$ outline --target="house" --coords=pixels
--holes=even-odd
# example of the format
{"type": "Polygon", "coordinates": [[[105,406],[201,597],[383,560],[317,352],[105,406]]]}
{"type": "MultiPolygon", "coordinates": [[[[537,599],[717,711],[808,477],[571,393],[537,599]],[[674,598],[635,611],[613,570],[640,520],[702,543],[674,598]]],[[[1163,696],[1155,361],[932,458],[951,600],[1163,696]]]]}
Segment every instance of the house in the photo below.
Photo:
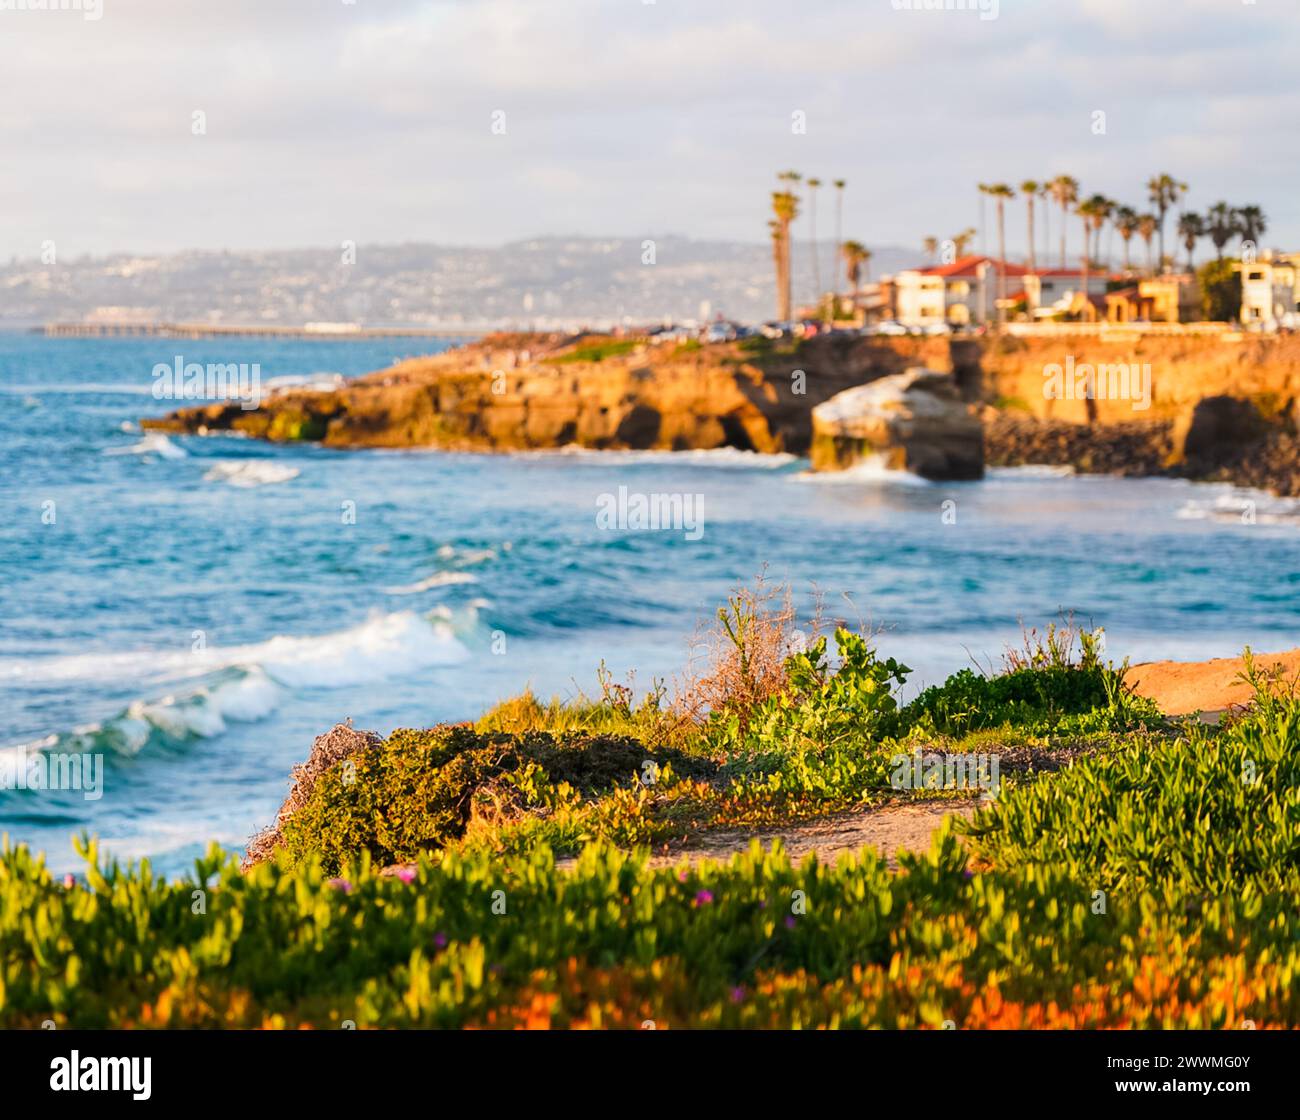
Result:
{"type": "MultiPolygon", "coordinates": [[[[1032,315],[1038,318],[1046,318],[1058,313],[1067,312],[1074,302],[1075,296],[1082,288],[1084,282],[1082,269],[1045,268],[1026,273],[1024,280],[1026,302],[1032,315]]],[[[1098,271],[1090,271],[1087,276],[1087,291],[1089,296],[1102,297],[1107,291],[1108,275],[1098,271]]]]}
{"type": "Polygon", "coordinates": [[[1194,276],[1187,274],[1171,274],[1158,277],[1141,279],[1135,284],[1105,293],[1105,320],[1114,323],[1149,322],[1175,323],[1197,321],[1200,317],[1200,301],[1199,286],[1194,276]]]}
{"type": "Polygon", "coordinates": [[[911,326],[927,326],[942,323],[957,325],[986,323],[996,318],[996,304],[999,286],[999,269],[1004,274],[1007,294],[1023,287],[1023,279],[1029,270],[1021,266],[980,255],[967,255],[947,264],[900,272],[893,278],[894,300],[898,322],[911,326]]]}
{"type": "MultiPolygon", "coordinates": [[[[986,323],[997,318],[999,270],[1005,277],[1005,307],[1009,319],[1017,307],[1025,307],[1031,316],[1040,318],[1069,313],[1085,283],[1082,270],[1048,268],[1035,270],[986,256],[970,255],[948,264],[900,272],[894,279],[897,320],[909,326],[924,326],[944,322],[955,325],[986,323]]],[[[1102,272],[1089,272],[1086,282],[1091,307],[1104,314],[1104,304],[1100,302],[1106,291],[1109,276],[1102,272]]]]}
{"type": "Polygon", "coordinates": [[[1267,252],[1261,260],[1235,264],[1233,269],[1241,274],[1242,297],[1240,318],[1243,322],[1270,325],[1300,309],[1300,254],[1282,254],[1267,252]]]}

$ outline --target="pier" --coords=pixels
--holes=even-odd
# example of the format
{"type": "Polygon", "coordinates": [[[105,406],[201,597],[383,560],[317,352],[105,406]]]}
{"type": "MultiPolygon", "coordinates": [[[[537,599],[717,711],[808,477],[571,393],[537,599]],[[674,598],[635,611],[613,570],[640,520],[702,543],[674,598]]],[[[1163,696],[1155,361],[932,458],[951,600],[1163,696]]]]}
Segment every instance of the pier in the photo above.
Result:
{"type": "Polygon", "coordinates": [[[464,338],[478,337],[499,330],[500,326],[365,327],[342,324],[308,324],[300,326],[262,324],[250,325],[197,323],[141,322],[106,322],[49,323],[34,329],[47,337],[66,338],[155,337],[186,339],[226,337],[295,338],[330,340],[358,340],[400,337],[464,338]]]}

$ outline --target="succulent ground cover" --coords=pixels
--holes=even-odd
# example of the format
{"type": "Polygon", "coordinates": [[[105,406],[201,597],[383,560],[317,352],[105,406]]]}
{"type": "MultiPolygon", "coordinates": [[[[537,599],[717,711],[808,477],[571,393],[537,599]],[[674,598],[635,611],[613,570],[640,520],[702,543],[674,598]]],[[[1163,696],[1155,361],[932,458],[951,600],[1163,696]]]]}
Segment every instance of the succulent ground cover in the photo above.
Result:
{"type": "Polygon", "coordinates": [[[214,849],[187,880],[163,882],[145,865],[103,865],[93,841],[84,841],[85,878],[61,882],[21,846],[0,855],[0,1024],[73,1026],[868,1027],[1264,1027],[1300,1025],[1300,698],[1281,681],[1251,672],[1255,703],[1214,727],[1170,720],[1129,692],[1089,635],[1051,630],[998,672],[964,672],[902,704],[898,693],[909,671],[848,629],[792,644],[788,617],[741,596],[722,611],[720,652],[686,697],[669,702],[659,686],[642,698],[607,681],[600,699],[565,703],[521,695],[472,724],[396,732],[384,740],[340,728],[318,741],[274,827],[251,844],[247,863],[214,849]],[[649,865],[650,851],[711,829],[815,818],[854,805],[979,796],[973,820],[944,825],[927,853],[903,854],[893,867],[871,848],[824,864],[756,846],[728,861],[649,865]]]}

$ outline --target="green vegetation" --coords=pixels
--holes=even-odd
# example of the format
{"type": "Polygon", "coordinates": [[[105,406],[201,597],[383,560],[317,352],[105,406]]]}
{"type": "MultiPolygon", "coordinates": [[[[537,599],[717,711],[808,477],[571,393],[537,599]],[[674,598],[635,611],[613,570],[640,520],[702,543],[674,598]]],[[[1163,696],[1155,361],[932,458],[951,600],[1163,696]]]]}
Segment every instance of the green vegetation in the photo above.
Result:
{"type": "Polygon", "coordinates": [[[582,362],[599,362],[609,358],[627,355],[643,344],[643,340],[638,338],[587,338],[572,348],[554,356],[543,359],[548,364],[568,364],[582,362]]]}
{"type": "Polygon", "coordinates": [[[1201,266],[1197,273],[1201,294],[1203,318],[1212,321],[1233,322],[1240,318],[1242,291],[1240,273],[1234,269],[1235,261],[1228,259],[1216,259],[1201,266]]]}
{"type": "Polygon", "coordinates": [[[709,668],[670,702],[659,684],[641,699],[603,674],[601,698],[543,702],[529,693],[496,707],[477,724],[397,732],[383,742],[348,731],[348,747],[301,769],[274,855],[245,870],[215,848],[186,881],[162,882],[144,865],[104,867],[87,841],[85,883],[61,884],[22,847],[0,855],[0,1026],[124,1026],[535,1026],[1228,1027],[1300,1025],[1300,698],[1248,667],[1257,700],[1223,727],[1174,726],[1123,687],[1122,671],[1102,662],[1098,637],[1067,626],[1033,634],[1000,673],[961,672],[903,705],[897,695],[910,671],[846,629],[796,642],[789,609],[740,594],[721,611],[709,668]],[[892,760],[915,749],[1046,754],[1072,749],[1065,769],[1015,769],[969,822],[943,828],[926,855],[902,855],[895,870],[870,849],[830,866],[755,848],[726,862],[651,866],[646,848],[718,825],[779,823],[882,800],[974,793],[892,787],[892,760]]]}

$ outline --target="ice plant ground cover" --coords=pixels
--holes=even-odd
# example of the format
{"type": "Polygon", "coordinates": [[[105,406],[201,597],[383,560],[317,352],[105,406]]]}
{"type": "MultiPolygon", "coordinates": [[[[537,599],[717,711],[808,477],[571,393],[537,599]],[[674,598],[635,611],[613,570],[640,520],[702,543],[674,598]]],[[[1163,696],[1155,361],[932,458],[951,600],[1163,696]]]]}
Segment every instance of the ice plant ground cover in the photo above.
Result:
{"type": "Polygon", "coordinates": [[[298,777],[290,812],[250,867],[215,848],[186,879],[163,881],[145,866],[101,866],[95,842],[83,842],[85,880],[59,881],[24,848],[5,848],[0,865],[0,1021],[4,1026],[255,1026],[984,1027],[1279,1027],[1300,1025],[1300,700],[1278,682],[1255,676],[1256,703],[1218,727],[1168,721],[1130,693],[1088,644],[1075,656],[1047,641],[997,675],[959,674],[906,705],[896,699],[907,670],[849,631],[775,660],[743,603],[727,617],[735,647],[705,683],[712,705],[702,714],[610,686],[600,701],[567,705],[520,697],[470,725],[370,738],[298,777]],[[969,824],[945,825],[926,854],[901,855],[895,869],[870,848],[829,865],[755,847],[727,861],[650,866],[647,845],[680,842],[715,825],[790,820],[901,798],[962,796],[971,791],[892,787],[890,760],[914,750],[998,752],[1032,763],[1010,768],[969,824]]]}

